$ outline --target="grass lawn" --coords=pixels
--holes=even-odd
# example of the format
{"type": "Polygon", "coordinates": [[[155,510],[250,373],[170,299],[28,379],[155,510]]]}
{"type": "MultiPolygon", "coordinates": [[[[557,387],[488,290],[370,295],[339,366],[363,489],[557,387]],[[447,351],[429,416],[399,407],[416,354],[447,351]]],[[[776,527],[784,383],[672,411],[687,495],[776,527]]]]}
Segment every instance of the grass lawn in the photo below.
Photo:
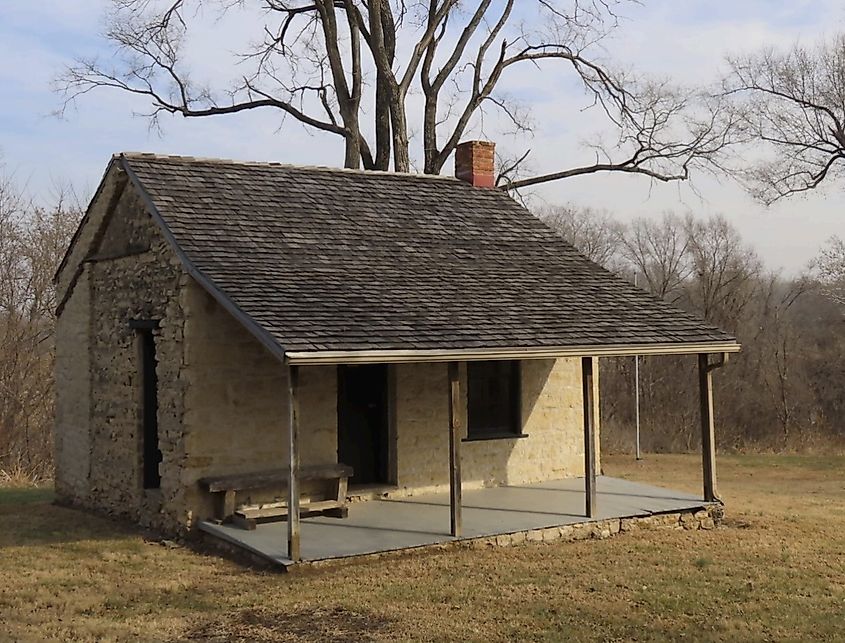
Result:
{"type": "MultiPolygon", "coordinates": [[[[146,542],[138,533],[109,521],[51,505],[49,491],[0,488],[0,640],[218,640],[279,641],[332,640],[665,640],[845,640],[845,457],[729,456],[718,459],[720,490],[727,504],[728,519],[721,530],[694,532],[672,531],[632,532],[602,541],[527,545],[493,550],[426,553],[288,576],[250,570],[216,557],[146,542]]],[[[641,463],[619,456],[604,458],[604,473],[694,491],[699,489],[700,461],[694,456],[649,456],[641,463]]]]}

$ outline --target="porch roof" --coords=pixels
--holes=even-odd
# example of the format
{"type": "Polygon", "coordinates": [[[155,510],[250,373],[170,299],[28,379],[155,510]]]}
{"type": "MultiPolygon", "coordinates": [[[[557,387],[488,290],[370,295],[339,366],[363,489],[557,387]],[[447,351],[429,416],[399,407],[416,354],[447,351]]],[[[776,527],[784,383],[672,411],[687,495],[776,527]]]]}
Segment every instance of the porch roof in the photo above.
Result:
{"type": "Polygon", "coordinates": [[[453,178],[123,153],[114,160],[125,171],[191,274],[276,355],[293,363],[376,361],[415,361],[622,354],[724,352],[739,350],[735,338],[640,290],[588,260],[501,190],[476,188],[453,178]]]}

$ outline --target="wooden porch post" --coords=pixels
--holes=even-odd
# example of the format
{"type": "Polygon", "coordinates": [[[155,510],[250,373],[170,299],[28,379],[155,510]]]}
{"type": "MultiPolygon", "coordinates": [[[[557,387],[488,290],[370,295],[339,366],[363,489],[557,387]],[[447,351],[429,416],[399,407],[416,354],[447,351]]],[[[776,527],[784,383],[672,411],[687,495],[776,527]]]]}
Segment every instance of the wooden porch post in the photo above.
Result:
{"type": "Polygon", "coordinates": [[[298,418],[299,414],[298,401],[298,366],[288,366],[288,373],[289,447],[288,513],[288,556],[293,562],[301,561],[300,540],[300,508],[299,467],[300,463],[299,452],[298,418]]]}
{"type": "Polygon", "coordinates": [[[585,483],[585,503],[586,517],[591,518],[595,517],[596,505],[596,479],[595,456],[595,427],[593,381],[593,361],[591,357],[582,357],[582,380],[584,425],[585,483]]]}
{"type": "Polygon", "coordinates": [[[461,442],[460,429],[460,395],[459,362],[449,362],[448,367],[449,391],[449,441],[450,463],[450,498],[451,536],[460,537],[462,532],[462,502],[460,446],[461,442]]]}
{"type": "Polygon", "coordinates": [[[699,383],[700,395],[700,414],[702,434],[702,455],[704,500],[710,502],[719,500],[716,488],[715,455],[715,432],[712,378],[712,370],[724,365],[724,356],[721,363],[710,364],[708,354],[703,353],[698,356],[699,383]]]}

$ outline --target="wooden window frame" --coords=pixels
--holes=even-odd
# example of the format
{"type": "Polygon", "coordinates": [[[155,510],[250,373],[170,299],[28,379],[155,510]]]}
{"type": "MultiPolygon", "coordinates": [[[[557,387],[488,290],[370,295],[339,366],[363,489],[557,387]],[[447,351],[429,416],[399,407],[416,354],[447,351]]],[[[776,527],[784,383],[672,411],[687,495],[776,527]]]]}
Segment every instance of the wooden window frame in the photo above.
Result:
{"type": "Polygon", "coordinates": [[[528,436],[523,431],[522,408],[522,365],[520,360],[488,360],[467,363],[467,433],[463,441],[467,442],[491,440],[512,439],[524,438],[528,436]],[[478,368],[489,367],[494,364],[499,365],[504,362],[509,365],[508,371],[509,407],[507,413],[509,417],[509,430],[503,431],[494,431],[489,428],[481,429],[473,418],[472,408],[473,384],[473,371],[478,368]]]}

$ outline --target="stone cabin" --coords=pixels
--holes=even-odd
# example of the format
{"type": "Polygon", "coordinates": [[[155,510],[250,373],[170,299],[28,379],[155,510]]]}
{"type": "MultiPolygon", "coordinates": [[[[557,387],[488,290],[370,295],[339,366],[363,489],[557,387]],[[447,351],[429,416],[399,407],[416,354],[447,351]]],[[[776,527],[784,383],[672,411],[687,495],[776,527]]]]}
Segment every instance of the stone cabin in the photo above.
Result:
{"type": "Polygon", "coordinates": [[[456,178],[135,154],[114,156],[58,271],[57,349],[56,490],[61,499],[169,532],[185,533],[216,512],[215,498],[198,483],[203,478],[289,467],[288,504],[295,507],[310,488],[296,479],[301,467],[342,462],[353,467],[350,492],[363,487],[397,495],[450,488],[456,505],[461,489],[590,475],[598,468],[598,358],[607,355],[725,353],[739,349],[734,338],[648,295],[593,264],[492,183],[492,146],[474,141],[458,148],[456,178]]]}

